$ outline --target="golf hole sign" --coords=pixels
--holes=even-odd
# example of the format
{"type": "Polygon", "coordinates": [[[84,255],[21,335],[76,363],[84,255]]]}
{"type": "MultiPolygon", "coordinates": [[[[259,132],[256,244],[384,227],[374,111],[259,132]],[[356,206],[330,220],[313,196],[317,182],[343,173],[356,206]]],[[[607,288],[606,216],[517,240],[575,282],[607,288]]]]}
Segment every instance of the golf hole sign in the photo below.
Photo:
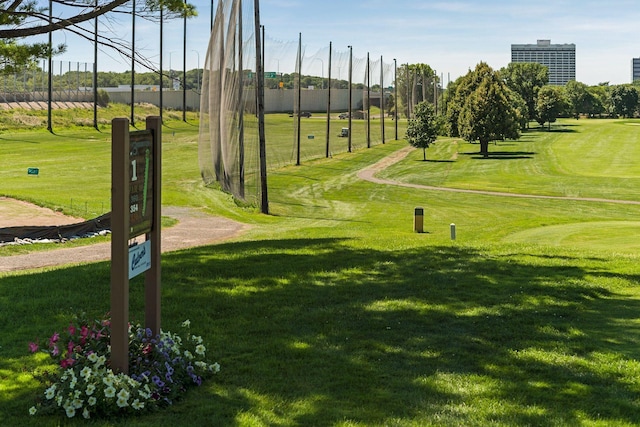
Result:
{"type": "Polygon", "coordinates": [[[130,132],[129,159],[129,216],[130,238],[150,232],[152,228],[153,214],[153,175],[154,171],[153,156],[154,145],[152,132],[148,130],[142,130],[140,131],[130,132]]]}
{"type": "Polygon", "coordinates": [[[162,124],[159,116],[147,117],[145,130],[129,132],[129,119],[117,118],[112,120],[112,129],[111,250],[111,368],[118,372],[128,373],[129,280],[144,273],[145,299],[145,326],[151,330],[154,335],[160,333],[161,307],[160,301],[161,269],[161,182],[162,124]]]}

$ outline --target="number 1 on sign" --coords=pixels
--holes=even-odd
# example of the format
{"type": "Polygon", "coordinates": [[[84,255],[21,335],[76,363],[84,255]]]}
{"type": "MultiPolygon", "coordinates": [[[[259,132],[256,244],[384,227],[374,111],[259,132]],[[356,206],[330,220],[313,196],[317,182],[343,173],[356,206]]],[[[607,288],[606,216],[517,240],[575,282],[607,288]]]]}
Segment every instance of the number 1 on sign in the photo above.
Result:
{"type": "Polygon", "coordinates": [[[132,169],[132,174],[131,181],[137,181],[137,163],[135,159],[131,161],[132,169]]]}

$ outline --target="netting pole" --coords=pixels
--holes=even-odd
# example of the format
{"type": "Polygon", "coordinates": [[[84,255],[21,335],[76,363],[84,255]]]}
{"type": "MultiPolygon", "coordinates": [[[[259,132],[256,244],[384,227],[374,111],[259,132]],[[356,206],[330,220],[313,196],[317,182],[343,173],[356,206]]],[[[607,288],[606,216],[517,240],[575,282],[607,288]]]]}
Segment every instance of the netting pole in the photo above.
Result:
{"type": "Polygon", "coordinates": [[[131,87],[130,100],[131,104],[130,121],[132,126],[135,126],[134,104],[135,100],[134,88],[135,86],[135,27],[136,5],[136,0],[132,0],[132,38],[131,61],[131,87]]]}
{"type": "MultiPolygon", "coordinates": [[[[53,134],[52,123],[52,79],[52,66],[53,62],[52,57],[52,31],[50,30],[48,34],[49,53],[48,54],[48,99],[47,106],[48,104],[47,119],[47,130],[53,134]]],[[[49,0],[49,25],[52,25],[52,0],[49,0]]]]}
{"type": "Polygon", "coordinates": [[[245,198],[245,151],[244,140],[244,109],[245,105],[244,98],[244,81],[243,58],[243,27],[242,0],[238,0],[238,21],[239,25],[238,32],[238,70],[239,88],[237,113],[239,114],[238,118],[239,144],[239,191],[242,198],[245,198]]]}
{"type": "Polygon", "coordinates": [[[397,60],[398,59],[394,58],[394,107],[395,105],[394,112],[395,140],[398,140],[398,105],[397,88],[398,84],[397,79],[397,60]]]}
{"type": "Polygon", "coordinates": [[[384,69],[383,56],[381,56],[380,61],[381,65],[380,66],[380,112],[381,130],[381,134],[382,144],[385,144],[386,140],[385,139],[385,134],[384,111],[384,105],[385,101],[384,94],[384,69]]]}
{"type": "Polygon", "coordinates": [[[352,152],[352,47],[350,44],[348,47],[350,51],[349,56],[349,63],[348,78],[349,82],[348,103],[348,152],[352,152]]]}
{"type": "Polygon", "coordinates": [[[256,90],[258,122],[260,167],[261,195],[261,211],[264,215],[269,213],[267,178],[266,155],[266,145],[264,115],[264,69],[262,59],[262,44],[260,30],[259,0],[254,0],[255,18],[256,50],[256,90]]]}
{"type": "Polygon", "coordinates": [[[159,115],[161,123],[163,123],[163,79],[164,75],[163,66],[163,20],[164,13],[163,12],[164,8],[162,4],[160,6],[160,21],[159,26],[160,30],[159,51],[160,49],[159,66],[159,74],[160,78],[159,87],[159,115]]]}
{"type": "Polygon", "coordinates": [[[185,12],[183,19],[183,65],[182,88],[182,118],[183,122],[186,122],[186,72],[187,38],[187,17],[185,12]]]}
{"type": "Polygon", "coordinates": [[[298,107],[296,113],[295,111],[296,116],[295,120],[297,120],[297,129],[296,142],[297,146],[296,161],[296,165],[301,165],[300,156],[301,134],[300,128],[301,122],[301,86],[302,52],[301,46],[302,44],[301,33],[299,33],[298,57],[297,62],[297,103],[298,107]]]}
{"type": "Polygon", "coordinates": [[[367,98],[367,119],[366,128],[367,148],[371,148],[371,133],[370,112],[371,112],[370,107],[371,107],[370,102],[370,79],[371,75],[370,64],[370,57],[369,52],[367,53],[366,74],[367,98]]]}
{"type": "Polygon", "coordinates": [[[409,69],[409,65],[407,62],[406,67],[406,106],[407,112],[406,116],[408,121],[410,118],[410,109],[409,105],[410,101],[410,91],[409,82],[410,76],[409,69]]]}
{"type": "MultiPolygon", "coordinates": [[[[93,89],[94,93],[93,118],[93,125],[96,130],[98,130],[98,119],[97,115],[98,103],[98,47],[98,17],[96,17],[94,21],[94,85],[93,89]]],[[[96,9],[98,6],[98,0],[96,0],[95,3],[96,9]]]]}
{"type": "Polygon", "coordinates": [[[327,113],[326,136],[326,157],[328,158],[330,155],[330,143],[331,121],[331,77],[332,55],[332,42],[330,42],[329,47],[328,73],[327,104],[327,113]]]}
{"type": "Polygon", "coordinates": [[[437,74],[435,69],[434,71],[433,80],[434,102],[435,115],[437,116],[438,112],[437,93],[437,74]]]}

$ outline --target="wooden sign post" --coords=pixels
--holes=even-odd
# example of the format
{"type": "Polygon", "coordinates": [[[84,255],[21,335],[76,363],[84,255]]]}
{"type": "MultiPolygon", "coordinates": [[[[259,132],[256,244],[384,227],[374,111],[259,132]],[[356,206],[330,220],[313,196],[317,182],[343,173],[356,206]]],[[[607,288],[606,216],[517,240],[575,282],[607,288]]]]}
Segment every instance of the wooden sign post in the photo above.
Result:
{"type": "Polygon", "coordinates": [[[161,118],[153,116],[146,119],[146,130],[133,132],[129,132],[129,120],[125,118],[117,118],[112,120],[112,202],[111,225],[112,229],[111,244],[111,366],[114,371],[128,373],[129,280],[142,272],[145,272],[145,326],[151,329],[154,335],[159,333],[160,329],[161,215],[161,118]],[[146,239],[142,244],[129,245],[130,240],[144,233],[146,239]]]}

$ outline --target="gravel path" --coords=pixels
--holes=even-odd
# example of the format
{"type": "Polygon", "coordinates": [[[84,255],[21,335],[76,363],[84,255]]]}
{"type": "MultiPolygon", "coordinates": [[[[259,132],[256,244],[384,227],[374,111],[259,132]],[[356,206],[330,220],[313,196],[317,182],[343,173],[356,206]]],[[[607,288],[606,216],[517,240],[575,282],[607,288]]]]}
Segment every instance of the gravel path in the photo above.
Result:
{"type": "Polygon", "coordinates": [[[411,151],[416,150],[411,145],[395,152],[389,156],[384,158],[378,162],[362,170],[358,174],[359,178],[378,184],[392,185],[420,189],[451,192],[480,194],[503,197],[526,198],[566,200],[610,203],[640,205],[640,201],[610,199],[581,197],[561,196],[554,196],[523,194],[501,192],[450,188],[408,183],[379,178],[375,176],[376,173],[404,159],[411,151]]]}
{"type": "MultiPolygon", "coordinates": [[[[177,218],[178,224],[163,231],[162,236],[162,251],[165,252],[210,244],[232,238],[246,230],[249,226],[224,218],[211,216],[194,209],[173,207],[163,207],[162,215],[177,218]]],[[[0,256],[0,272],[5,272],[63,265],[101,261],[110,259],[110,242],[87,246],[41,251],[24,255],[0,256]]],[[[357,173],[359,178],[378,184],[441,191],[479,194],[504,197],[552,199],[629,204],[640,205],[638,201],[619,200],[596,198],[552,196],[520,194],[477,190],[470,190],[405,183],[375,177],[376,173],[403,159],[415,148],[408,146],[357,173]]],[[[2,207],[0,203],[0,226],[7,226],[2,224],[2,207]]],[[[72,221],[68,217],[65,221],[72,221]]]]}
{"type": "MultiPolygon", "coordinates": [[[[163,252],[173,251],[186,248],[200,246],[218,242],[235,237],[248,228],[248,226],[225,218],[211,216],[194,209],[173,207],[162,207],[162,215],[174,218],[179,222],[172,227],[163,230],[161,247],[163,252]]],[[[87,246],[40,251],[22,255],[6,256],[0,256],[0,272],[5,272],[56,266],[109,260],[111,247],[110,241],[87,246]]]]}

